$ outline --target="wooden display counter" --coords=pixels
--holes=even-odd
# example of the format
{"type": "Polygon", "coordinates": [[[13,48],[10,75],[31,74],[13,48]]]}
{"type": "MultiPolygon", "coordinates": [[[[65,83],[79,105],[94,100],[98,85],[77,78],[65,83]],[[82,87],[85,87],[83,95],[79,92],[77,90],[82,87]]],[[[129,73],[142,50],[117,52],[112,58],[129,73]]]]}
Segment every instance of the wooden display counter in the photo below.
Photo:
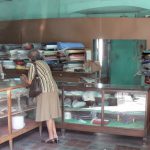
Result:
{"type": "Polygon", "coordinates": [[[5,110],[3,112],[1,108],[0,119],[0,144],[5,142],[8,141],[9,141],[10,150],[14,149],[13,148],[13,140],[14,138],[27,132],[38,127],[40,127],[40,124],[35,122],[34,119],[28,118],[24,118],[25,124],[24,128],[16,129],[14,131],[13,127],[12,116],[19,115],[23,115],[23,114],[35,109],[37,108],[35,107],[28,107],[20,110],[19,105],[18,108],[17,106],[18,110],[14,111],[12,105],[13,107],[13,102],[15,98],[23,96],[23,94],[19,93],[19,91],[15,92],[17,93],[12,93],[17,89],[21,90],[20,89],[24,88],[20,80],[10,79],[5,79],[4,81],[0,81],[0,92],[1,96],[0,99],[0,103],[1,107],[4,106],[4,101],[6,106],[5,110]]]}

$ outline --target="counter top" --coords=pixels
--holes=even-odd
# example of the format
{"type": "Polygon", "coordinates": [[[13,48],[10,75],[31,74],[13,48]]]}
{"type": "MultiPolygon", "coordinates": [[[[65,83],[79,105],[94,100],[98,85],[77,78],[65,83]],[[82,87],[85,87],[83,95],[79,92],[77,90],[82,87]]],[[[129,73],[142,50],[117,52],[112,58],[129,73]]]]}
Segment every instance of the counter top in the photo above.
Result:
{"type": "Polygon", "coordinates": [[[25,87],[19,78],[13,78],[11,79],[5,79],[0,81],[0,92],[8,90],[10,90],[18,88],[25,87]]]}
{"type": "Polygon", "coordinates": [[[69,87],[78,87],[82,88],[83,87],[96,88],[104,90],[128,90],[143,91],[148,91],[149,89],[149,87],[137,85],[114,85],[110,84],[94,83],[81,83],[65,82],[58,82],[58,84],[63,86],[66,87],[64,86],[69,87]]]}

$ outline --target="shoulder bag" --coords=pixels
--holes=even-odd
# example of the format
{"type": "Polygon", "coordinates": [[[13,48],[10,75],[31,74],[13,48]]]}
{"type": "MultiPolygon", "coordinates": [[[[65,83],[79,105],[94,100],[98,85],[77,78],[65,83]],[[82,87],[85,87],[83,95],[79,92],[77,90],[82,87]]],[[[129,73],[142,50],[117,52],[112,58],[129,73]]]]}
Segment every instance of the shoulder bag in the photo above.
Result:
{"type": "Polygon", "coordinates": [[[34,97],[32,98],[36,97],[42,93],[42,88],[40,78],[39,78],[36,66],[35,62],[34,64],[35,70],[35,74],[33,79],[30,85],[29,86],[29,97],[34,97]]]}

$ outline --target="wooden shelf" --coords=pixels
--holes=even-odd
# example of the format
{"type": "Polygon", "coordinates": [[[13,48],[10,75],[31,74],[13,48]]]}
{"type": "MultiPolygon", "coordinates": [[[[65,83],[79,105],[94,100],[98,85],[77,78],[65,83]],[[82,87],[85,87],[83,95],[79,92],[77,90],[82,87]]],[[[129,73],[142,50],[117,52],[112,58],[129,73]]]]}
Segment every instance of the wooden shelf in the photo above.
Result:
{"type": "Polygon", "coordinates": [[[36,106],[28,106],[30,107],[26,108],[19,112],[15,112],[11,114],[13,115],[15,115],[25,112],[30,111],[36,109],[36,106]]]}
{"type": "Polygon", "coordinates": [[[73,60],[67,59],[67,61],[64,61],[63,64],[67,63],[78,62],[84,62],[86,60],[80,60],[78,59],[74,60],[76,59],[73,60]]]}
{"type": "Polygon", "coordinates": [[[27,132],[32,130],[33,129],[37,128],[38,126],[39,128],[39,124],[37,123],[33,120],[26,119],[25,122],[25,127],[23,129],[17,130],[12,130],[12,137],[14,138],[27,132]]]}
{"type": "MultiPolygon", "coordinates": [[[[25,120],[25,127],[23,129],[17,130],[12,130],[12,133],[11,137],[14,138],[27,132],[32,130],[33,129],[37,128],[38,126],[39,128],[39,124],[32,120],[25,120]]],[[[8,141],[10,136],[8,132],[8,127],[5,123],[5,125],[0,126],[1,130],[0,131],[0,144],[5,142],[8,141]]]]}

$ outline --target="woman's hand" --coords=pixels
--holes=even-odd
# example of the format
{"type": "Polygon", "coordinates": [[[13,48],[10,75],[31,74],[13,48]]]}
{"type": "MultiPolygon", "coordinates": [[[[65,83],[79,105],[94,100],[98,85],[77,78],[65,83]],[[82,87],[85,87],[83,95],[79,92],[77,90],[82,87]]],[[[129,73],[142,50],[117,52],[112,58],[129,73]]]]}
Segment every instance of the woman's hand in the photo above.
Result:
{"type": "Polygon", "coordinates": [[[20,77],[21,81],[26,85],[29,85],[29,82],[27,76],[24,74],[23,73],[20,77]]]}

